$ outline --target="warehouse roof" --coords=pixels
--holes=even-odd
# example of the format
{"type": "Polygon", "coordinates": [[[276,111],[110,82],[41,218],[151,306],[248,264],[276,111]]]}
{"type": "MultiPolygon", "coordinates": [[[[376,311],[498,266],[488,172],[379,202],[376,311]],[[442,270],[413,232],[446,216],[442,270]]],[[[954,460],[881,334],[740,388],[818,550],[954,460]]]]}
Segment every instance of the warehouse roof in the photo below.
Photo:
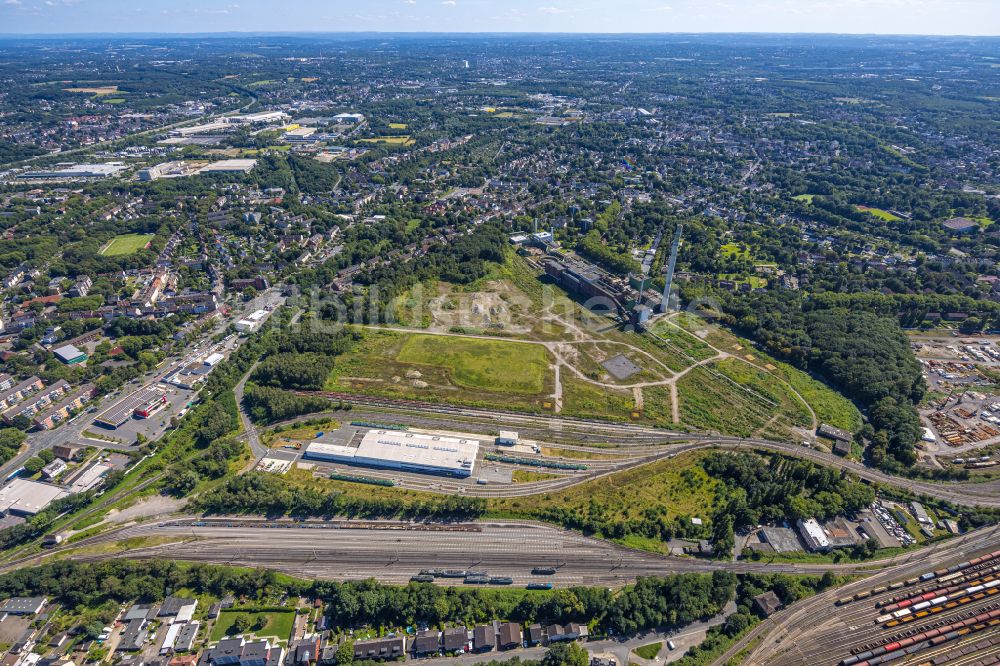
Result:
{"type": "Polygon", "coordinates": [[[78,348],[70,344],[54,350],[54,353],[59,360],[65,363],[69,363],[81,357],[86,358],[86,354],[78,348]]]}
{"type": "Polygon", "coordinates": [[[0,613],[5,613],[15,615],[19,615],[36,614],[41,611],[48,599],[43,596],[36,596],[34,597],[13,597],[5,601],[0,607],[0,613]]]}
{"type": "Polygon", "coordinates": [[[95,422],[115,428],[131,419],[135,409],[163,396],[165,392],[163,390],[147,386],[127,396],[113,405],[98,416],[95,422]]]}
{"type": "Polygon", "coordinates": [[[445,468],[453,467],[458,468],[467,462],[474,461],[478,452],[479,442],[474,440],[407,432],[398,432],[379,430],[372,430],[367,432],[358,448],[358,457],[387,459],[407,463],[445,468]]]}
{"type": "Polygon", "coordinates": [[[306,457],[333,459],[361,465],[384,466],[437,471],[466,475],[470,474],[477,456],[480,442],[476,440],[420,433],[377,430],[368,430],[357,448],[318,442],[311,443],[306,450],[306,457]]]}
{"type": "Polygon", "coordinates": [[[67,496],[66,492],[57,486],[25,479],[15,478],[0,489],[0,512],[33,515],[41,511],[52,502],[67,496]]]}

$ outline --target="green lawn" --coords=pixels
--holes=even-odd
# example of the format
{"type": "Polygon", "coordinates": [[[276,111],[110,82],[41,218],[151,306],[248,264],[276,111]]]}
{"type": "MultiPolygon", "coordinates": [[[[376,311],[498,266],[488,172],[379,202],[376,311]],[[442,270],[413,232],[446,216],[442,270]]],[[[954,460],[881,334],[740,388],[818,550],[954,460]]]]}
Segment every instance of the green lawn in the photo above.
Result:
{"type": "Polygon", "coordinates": [[[659,653],[662,648],[662,642],[656,642],[636,648],[634,651],[636,655],[643,659],[650,660],[654,659],[659,653]]]}
{"type": "Polygon", "coordinates": [[[767,279],[756,275],[744,276],[735,273],[731,274],[719,274],[715,277],[720,280],[726,280],[734,282],[738,284],[749,283],[752,288],[757,289],[761,289],[766,287],[768,283],[767,279]]]}
{"type": "Polygon", "coordinates": [[[816,195],[814,194],[802,194],[793,197],[794,200],[798,201],[802,201],[811,204],[816,195]]]}
{"type": "Polygon", "coordinates": [[[750,259],[750,254],[749,250],[736,243],[728,243],[721,246],[720,250],[723,256],[729,258],[743,258],[750,259]]]}
{"type": "Polygon", "coordinates": [[[861,212],[866,212],[875,217],[887,222],[897,222],[903,219],[890,212],[882,209],[858,205],[854,207],[861,212]]]}
{"type": "Polygon", "coordinates": [[[295,615],[295,611],[261,611],[234,609],[228,609],[222,611],[215,623],[210,636],[210,641],[218,641],[226,636],[239,615],[246,614],[254,621],[259,614],[267,616],[267,624],[261,629],[251,629],[246,633],[253,633],[259,637],[273,636],[282,641],[287,641],[291,633],[295,615]]]}
{"type": "Polygon", "coordinates": [[[100,253],[105,256],[119,256],[132,254],[144,248],[156,237],[152,234],[127,234],[117,236],[109,243],[104,247],[100,253]]]}
{"type": "Polygon", "coordinates": [[[397,360],[401,362],[449,368],[455,383],[472,388],[524,394],[538,394],[543,390],[549,361],[545,348],[539,345],[469,338],[425,335],[412,335],[405,341],[397,356],[397,360]]]}

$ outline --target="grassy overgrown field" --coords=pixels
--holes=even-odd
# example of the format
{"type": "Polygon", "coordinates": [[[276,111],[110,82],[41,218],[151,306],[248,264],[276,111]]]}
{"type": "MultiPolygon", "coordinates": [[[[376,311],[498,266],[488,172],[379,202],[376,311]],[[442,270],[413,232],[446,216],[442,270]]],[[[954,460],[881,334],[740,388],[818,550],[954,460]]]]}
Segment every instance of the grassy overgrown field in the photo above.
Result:
{"type": "Polygon", "coordinates": [[[536,394],[543,390],[548,362],[546,350],[540,345],[447,336],[415,335],[407,338],[395,357],[399,362],[448,368],[455,383],[465,388],[498,390],[505,393],[536,394]]]}
{"type": "Polygon", "coordinates": [[[715,356],[716,352],[698,338],[665,320],[661,320],[652,328],[652,333],[656,336],[696,361],[704,360],[715,356]]]}
{"type": "MultiPolygon", "coordinates": [[[[615,522],[638,521],[652,511],[667,520],[685,516],[697,516],[708,522],[718,482],[710,478],[699,463],[706,453],[700,452],[681,453],[676,457],[579,484],[565,490],[526,497],[489,499],[489,515],[494,517],[543,518],[546,512],[563,510],[575,515],[615,522]]],[[[654,540],[651,544],[663,549],[664,544],[654,540]]]]}
{"type": "MultiPolygon", "coordinates": [[[[658,322],[648,335],[620,329],[605,317],[587,312],[557,286],[547,285],[537,269],[511,250],[502,263],[492,265],[489,274],[468,286],[436,281],[417,285],[394,303],[401,326],[415,327],[413,334],[368,329],[360,348],[340,359],[327,385],[328,389],[466,405],[498,405],[533,411],[555,411],[553,359],[544,347],[515,343],[514,339],[562,343],[557,352],[588,380],[625,387],[638,383],[656,383],[723,354],[732,355],[688,372],[678,383],[680,421],[675,424],[669,386],[643,387],[641,410],[632,391],[589,383],[564,365],[561,372],[563,415],[622,421],[634,421],[669,428],[705,429],[731,434],[787,439],[795,428],[809,428],[815,420],[855,432],[861,425],[861,414],[849,400],[804,372],[767,356],[730,332],[691,313],[682,313],[658,322]],[[627,355],[641,370],[625,380],[616,380],[600,363],[619,354],[627,355]],[[421,335],[421,330],[449,333],[458,331],[470,337],[421,335]]],[[[742,248],[735,245],[723,249],[730,254],[743,254],[742,248]]]]}
{"type": "Polygon", "coordinates": [[[360,139],[359,141],[363,143],[385,144],[396,145],[412,145],[416,142],[408,135],[403,135],[399,136],[388,136],[360,139]]]}
{"type": "Polygon", "coordinates": [[[147,244],[152,241],[155,236],[152,234],[128,234],[116,236],[100,253],[105,256],[119,256],[132,254],[146,247],[147,244]]]}
{"type": "MultiPolygon", "coordinates": [[[[535,519],[562,525],[556,514],[609,523],[639,523],[654,514],[660,520],[669,521],[690,516],[700,517],[709,525],[718,482],[710,478],[699,463],[708,452],[695,451],[680,454],[675,457],[579,484],[564,490],[525,497],[487,499],[486,518],[506,518],[535,519]]],[[[337,492],[374,499],[394,498],[408,506],[440,500],[440,495],[419,491],[390,487],[366,486],[314,476],[312,470],[293,468],[283,477],[293,485],[307,487],[324,492],[337,492]]],[[[630,535],[617,540],[622,544],[655,552],[665,552],[665,544],[657,539],[630,535]]],[[[530,471],[515,479],[522,483],[539,480],[548,473],[530,471]]]]}
{"type": "Polygon", "coordinates": [[[631,390],[605,388],[591,384],[563,371],[561,379],[563,391],[563,405],[562,414],[591,418],[597,418],[615,421],[630,420],[634,407],[634,399],[631,390]]]}
{"type": "Polygon", "coordinates": [[[468,405],[502,405],[532,411],[544,409],[554,389],[554,376],[549,367],[548,353],[542,346],[509,341],[447,336],[438,336],[366,329],[363,340],[354,351],[341,357],[327,382],[328,389],[468,405]]]}
{"type": "Polygon", "coordinates": [[[757,435],[780,439],[790,436],[792,427],[809,427],[811,418],[804,404],[781,383],[775,381],[765,372],[731,357],[692,370],[678,381],[681,422],[690,427],[748,436],[757,435]]]}
{"type": "Polygon", "coordinates": [[[691,333],[702,332],[697,337],[719,349],[749,361],[779,381],[785,382],[806,401],[815,413],[817,420],[850,431],[857,431],[862,425],[862,416],[857,407],[843,395],[807,373],[774,358],[754,347],[747,341],[718,326],[692,315],[685,314],[674,318],[675,322],[691,333]]]}

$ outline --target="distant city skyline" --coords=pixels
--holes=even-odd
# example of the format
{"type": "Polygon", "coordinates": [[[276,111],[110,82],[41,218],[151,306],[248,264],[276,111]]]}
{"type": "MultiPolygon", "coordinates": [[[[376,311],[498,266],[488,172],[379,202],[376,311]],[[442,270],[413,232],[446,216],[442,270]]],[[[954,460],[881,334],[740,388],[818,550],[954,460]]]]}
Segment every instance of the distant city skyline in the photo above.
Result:
{"type": "Polygon", "coordinates": [[[1000,0],[619,0],[612,2],[593,0],[361,0],[299,0],[280,4],[270,0],[0,0],[0,34],[41,34],[138,32],[187,33],[279,31],[288,32],[580,32],[584,33],[733,32],[971,35],[983,36],[1000,34],[1000,0]]]}

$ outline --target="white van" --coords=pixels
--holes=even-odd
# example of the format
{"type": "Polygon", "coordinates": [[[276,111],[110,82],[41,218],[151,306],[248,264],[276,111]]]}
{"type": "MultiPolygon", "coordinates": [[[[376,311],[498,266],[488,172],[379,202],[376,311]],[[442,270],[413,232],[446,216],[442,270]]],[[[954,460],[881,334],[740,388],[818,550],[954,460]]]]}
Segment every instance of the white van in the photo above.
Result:
{"type": "Polygon", "coordinates": [[[673,651],[676,647],[676,646],[672,640],[668,640],[667,643],[668,650],[673,651]]]}

